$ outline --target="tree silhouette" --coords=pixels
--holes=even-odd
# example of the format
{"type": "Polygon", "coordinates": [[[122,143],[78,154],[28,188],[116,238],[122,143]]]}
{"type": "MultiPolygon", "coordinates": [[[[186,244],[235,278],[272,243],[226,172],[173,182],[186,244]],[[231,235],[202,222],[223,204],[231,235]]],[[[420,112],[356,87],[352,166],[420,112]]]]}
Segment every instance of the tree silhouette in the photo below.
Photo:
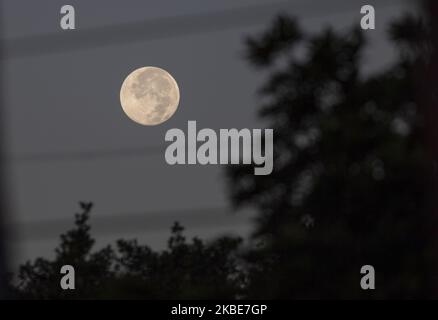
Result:
{"type": "Polygon", "coordinates": [[[173,226],[167,249],[160,252],[155,252],[147,246],[139,245],[136,240],[119,240],[114,248],[109,246],[93,252],[92,249],[95,241],[90,234],[89,216],[92,205],[82,203],[81,207],[83,211],[75,216],[75,228],[62,235],[60,245],[55,249],[56,255],[53,261],[42,258],[36,259],[33,263],[28,262],[21,266],[18,275],[18,282],[14,291],[17,298],[32,299],[149,299],[179,298],[183,299],[196,298],[235,298],[240,290],[242,274],[238,267],[237,252],[241,242],[241,238],[222,237],[208,243],[196,238],[188,243],[183,234],[183,228],[177,222],[173,226]],[[63,265],[71,265],[75,267],[76,283],[76,290],[62,290],[60,286],[60,270],[63,265]]]}
{"type": "Polygon", "coordinates": [[[364,70],[362,61],[366,43],[362,30],[354,28],[342,34],[329,28],[315,35],[304,33],[295,20],[282,15],[261,35],[249,38],[247,42],[247,57],[251,64],[270,73],[269,79],[259,91],[264,102],[259,111],[260,116],[267,120],[270,128],[274,128],[274,172],[268,176],[253,176],[250,166],[228,167],[230,194],[236,206],[252,206],[258,208],[259,216],[254,238],[264,246],[247,254],[251,270],[249,296],[268,298],[401,298],[424,297],[430,294],[429,280],[431,275],[428,260],[431,230],[427,224],[425,204],[433,173],[423,140],[423,117],[417,105],[415,85],[417,67],[427,62],[428,45],[426,29],[419,18],[407,16],[391,25],[390,35],[400,55],[394,64],[373,75],[364,70]],[[371,292],[360,288],[361,265],[372,265],[376,268],[378,290],[371,292]]]}

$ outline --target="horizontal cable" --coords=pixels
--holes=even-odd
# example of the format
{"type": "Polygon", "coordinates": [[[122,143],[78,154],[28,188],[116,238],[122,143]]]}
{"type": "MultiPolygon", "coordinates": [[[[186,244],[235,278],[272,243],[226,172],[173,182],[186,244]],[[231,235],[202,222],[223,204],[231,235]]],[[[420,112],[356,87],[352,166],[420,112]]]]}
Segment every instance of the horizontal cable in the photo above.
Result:
{"type": "Polygon", "coordinates": [[[98,150],[83,151],[61,152],[33,153],[5,156],[5,160],[22,163],[46,163],[72,161],[85,161],[101,159],[112,159],[126,157],[135,157],[152,156],[162,154],[164,154],[165,146],[151,146],[147,147],[125,148],[118,149],[98,150]]]}

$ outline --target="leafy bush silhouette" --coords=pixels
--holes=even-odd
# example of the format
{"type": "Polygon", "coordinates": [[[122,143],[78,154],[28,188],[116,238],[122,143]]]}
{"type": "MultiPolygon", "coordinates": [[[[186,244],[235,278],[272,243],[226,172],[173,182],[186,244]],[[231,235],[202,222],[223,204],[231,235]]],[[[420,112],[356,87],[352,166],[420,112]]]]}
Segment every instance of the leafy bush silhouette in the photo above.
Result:
{"type": "Polygon", "coordinates": [[[155,252],[147,246],[139,245],[136,240],[118,240],[115,247],[108,246],[96,251],[92,251],[95,241],[90,234],[89,216],[92,205],[81,203],[83,211],[75,216],[75,228],[62,235],[60,245],[55,249],[56,255],[53,261],[38,257],[33,263],[28,262],[20,267],[16,289],[16,297],[28,299],[141,299],[178,298],[182,299],[195,298],[235,298],[240,290],[241,273],[238,268],[237,251],[241,243],[241,238],[222,237],[208,243],[196,238],[188,243],[183,234],[183,227],[176,222],[172,228],[167,249],[160,252],[155,252]],[[75,267],[76,283],[75,290],[62,290],[60,286],[60,270],[63,265],[71,265],[75,267]]]}

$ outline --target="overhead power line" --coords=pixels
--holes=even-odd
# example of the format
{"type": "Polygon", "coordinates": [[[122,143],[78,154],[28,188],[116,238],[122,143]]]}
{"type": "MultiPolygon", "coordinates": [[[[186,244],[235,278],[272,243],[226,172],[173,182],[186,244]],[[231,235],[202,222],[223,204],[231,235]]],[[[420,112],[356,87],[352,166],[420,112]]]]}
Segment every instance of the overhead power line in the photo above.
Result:
{"type": "MultiPolygon", "coordinates": [[[[283,13],[287,10],[291,10],[291,14],[305,11],[307,17],[320,16],[329,14],[346,12],[355,10],[359,12],[360,2],[342,0],[322,1],[316,3],[305,0],[300,2],[294,1],[282,1],[227,9],[211,13],[204,13],[152,19],[144,21],[84,29],[70,30],[66,32],[61,30],[49,34],[25,36],[11,39],[3,39],[4,47],[4,58],[7,59],[42,55],[66,52],[88,48],[102,47],[110,45],[131,43],[211,32],[220,31],[239,27],[243,27],[266,22],[275,14],[283,13]]],[[[379,8],[399,4],[401,0],[388,0],[379,3],[379,8]]]]}
{"type": "MultiPolygon", "coordinates": [[[[178,221],[184,226],[191,229],[199,227],[220,227],[236,225],[246,225],[251,216],[251,211],[244,211],[234,214],[232,209],[225,207],[207,207],[203,208],[174,210],[167,210],[152,212],[147,212],[121,213],[106,215],[92,215],[90,222],[92,228],[92,232],[101,235],[114,235],[135,232],[143,232],[148,233],[169,230],[174,222],[178,221]]],[[[57,238],[61,234],[73,228],[73,218],[49,219],[18,223],[15,228],[19,234],[25,236],[25,240],[40,240],[57,238]]]]}
{"type": "Polygon", "coordinates": [[[288,0],[275,3],[256,5],[224,10],[212,13],[176,16],[123,24],[106,26],[87,29],[81,29],[55,32],[50,34],[26,36],[8,40],[4,40],[5,59],[43,55],[53,53],[69,52],[80,49],[106,46],[109,45],[130,43],[141,41],[159,39],[221,30],[243,26],[248,26],[259,22],[273,13],[291,4],[288,0]]]}
{"type": "Polygon", "coordinates": [[[23,163],[50,163],[55,162],[78,161],[84,161],[95,160],[104,158],[106,159],[110,158],[115,159],[123,157],[132,157],[151,156],[163,154],[165,147],[164,145],[162,146],[136,147],[137,148],[126,148],[103,150],[77,151],[67,152],[57,152],[33,153],[9,156],[8,160],[23,163]]]}

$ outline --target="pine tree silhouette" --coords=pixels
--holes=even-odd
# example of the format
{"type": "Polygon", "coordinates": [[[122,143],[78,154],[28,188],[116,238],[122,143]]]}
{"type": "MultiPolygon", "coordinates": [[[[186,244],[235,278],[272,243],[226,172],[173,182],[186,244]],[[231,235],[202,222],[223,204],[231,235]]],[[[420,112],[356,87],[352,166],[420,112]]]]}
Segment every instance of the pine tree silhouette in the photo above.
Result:
{"type": "Polygon", "coordinates": [[[247,40],[247,58],[252,65],[269,73],[269,78],[260,91],[263,103],[258,112],[274,130],[274,172],[268,176],[253,176],[250,166],[229,167],[227,171],[231,198],[236,206],[255,206],[259,212],[257,227],[254,237],[264,246],[247,254],[251,271],[248,296],[259,298],[401,298],[424,297],[430,294],[428,282],[432,275],[427,261],[431,232],[427,222],[426,198],[430,189],[433,173],[433,166],[427,155],[424,140],[424,120],[415,95],[416,68],[427,63],[428,50],[427,31],[419,18],[407,16],[391,25],[390,36],[400,54],[393,64],[372,75],[364,69],[363,56],[366,45],[362,30],[355,28],[342,34],[329,28],[317,34],[308,34],[302,31],[295,20],[281,15],[264,33],[247,40]],[[373,265],[377,273],[379,290],[372,292],[360,288],[360,267],[367,264],[373,265]]]}

